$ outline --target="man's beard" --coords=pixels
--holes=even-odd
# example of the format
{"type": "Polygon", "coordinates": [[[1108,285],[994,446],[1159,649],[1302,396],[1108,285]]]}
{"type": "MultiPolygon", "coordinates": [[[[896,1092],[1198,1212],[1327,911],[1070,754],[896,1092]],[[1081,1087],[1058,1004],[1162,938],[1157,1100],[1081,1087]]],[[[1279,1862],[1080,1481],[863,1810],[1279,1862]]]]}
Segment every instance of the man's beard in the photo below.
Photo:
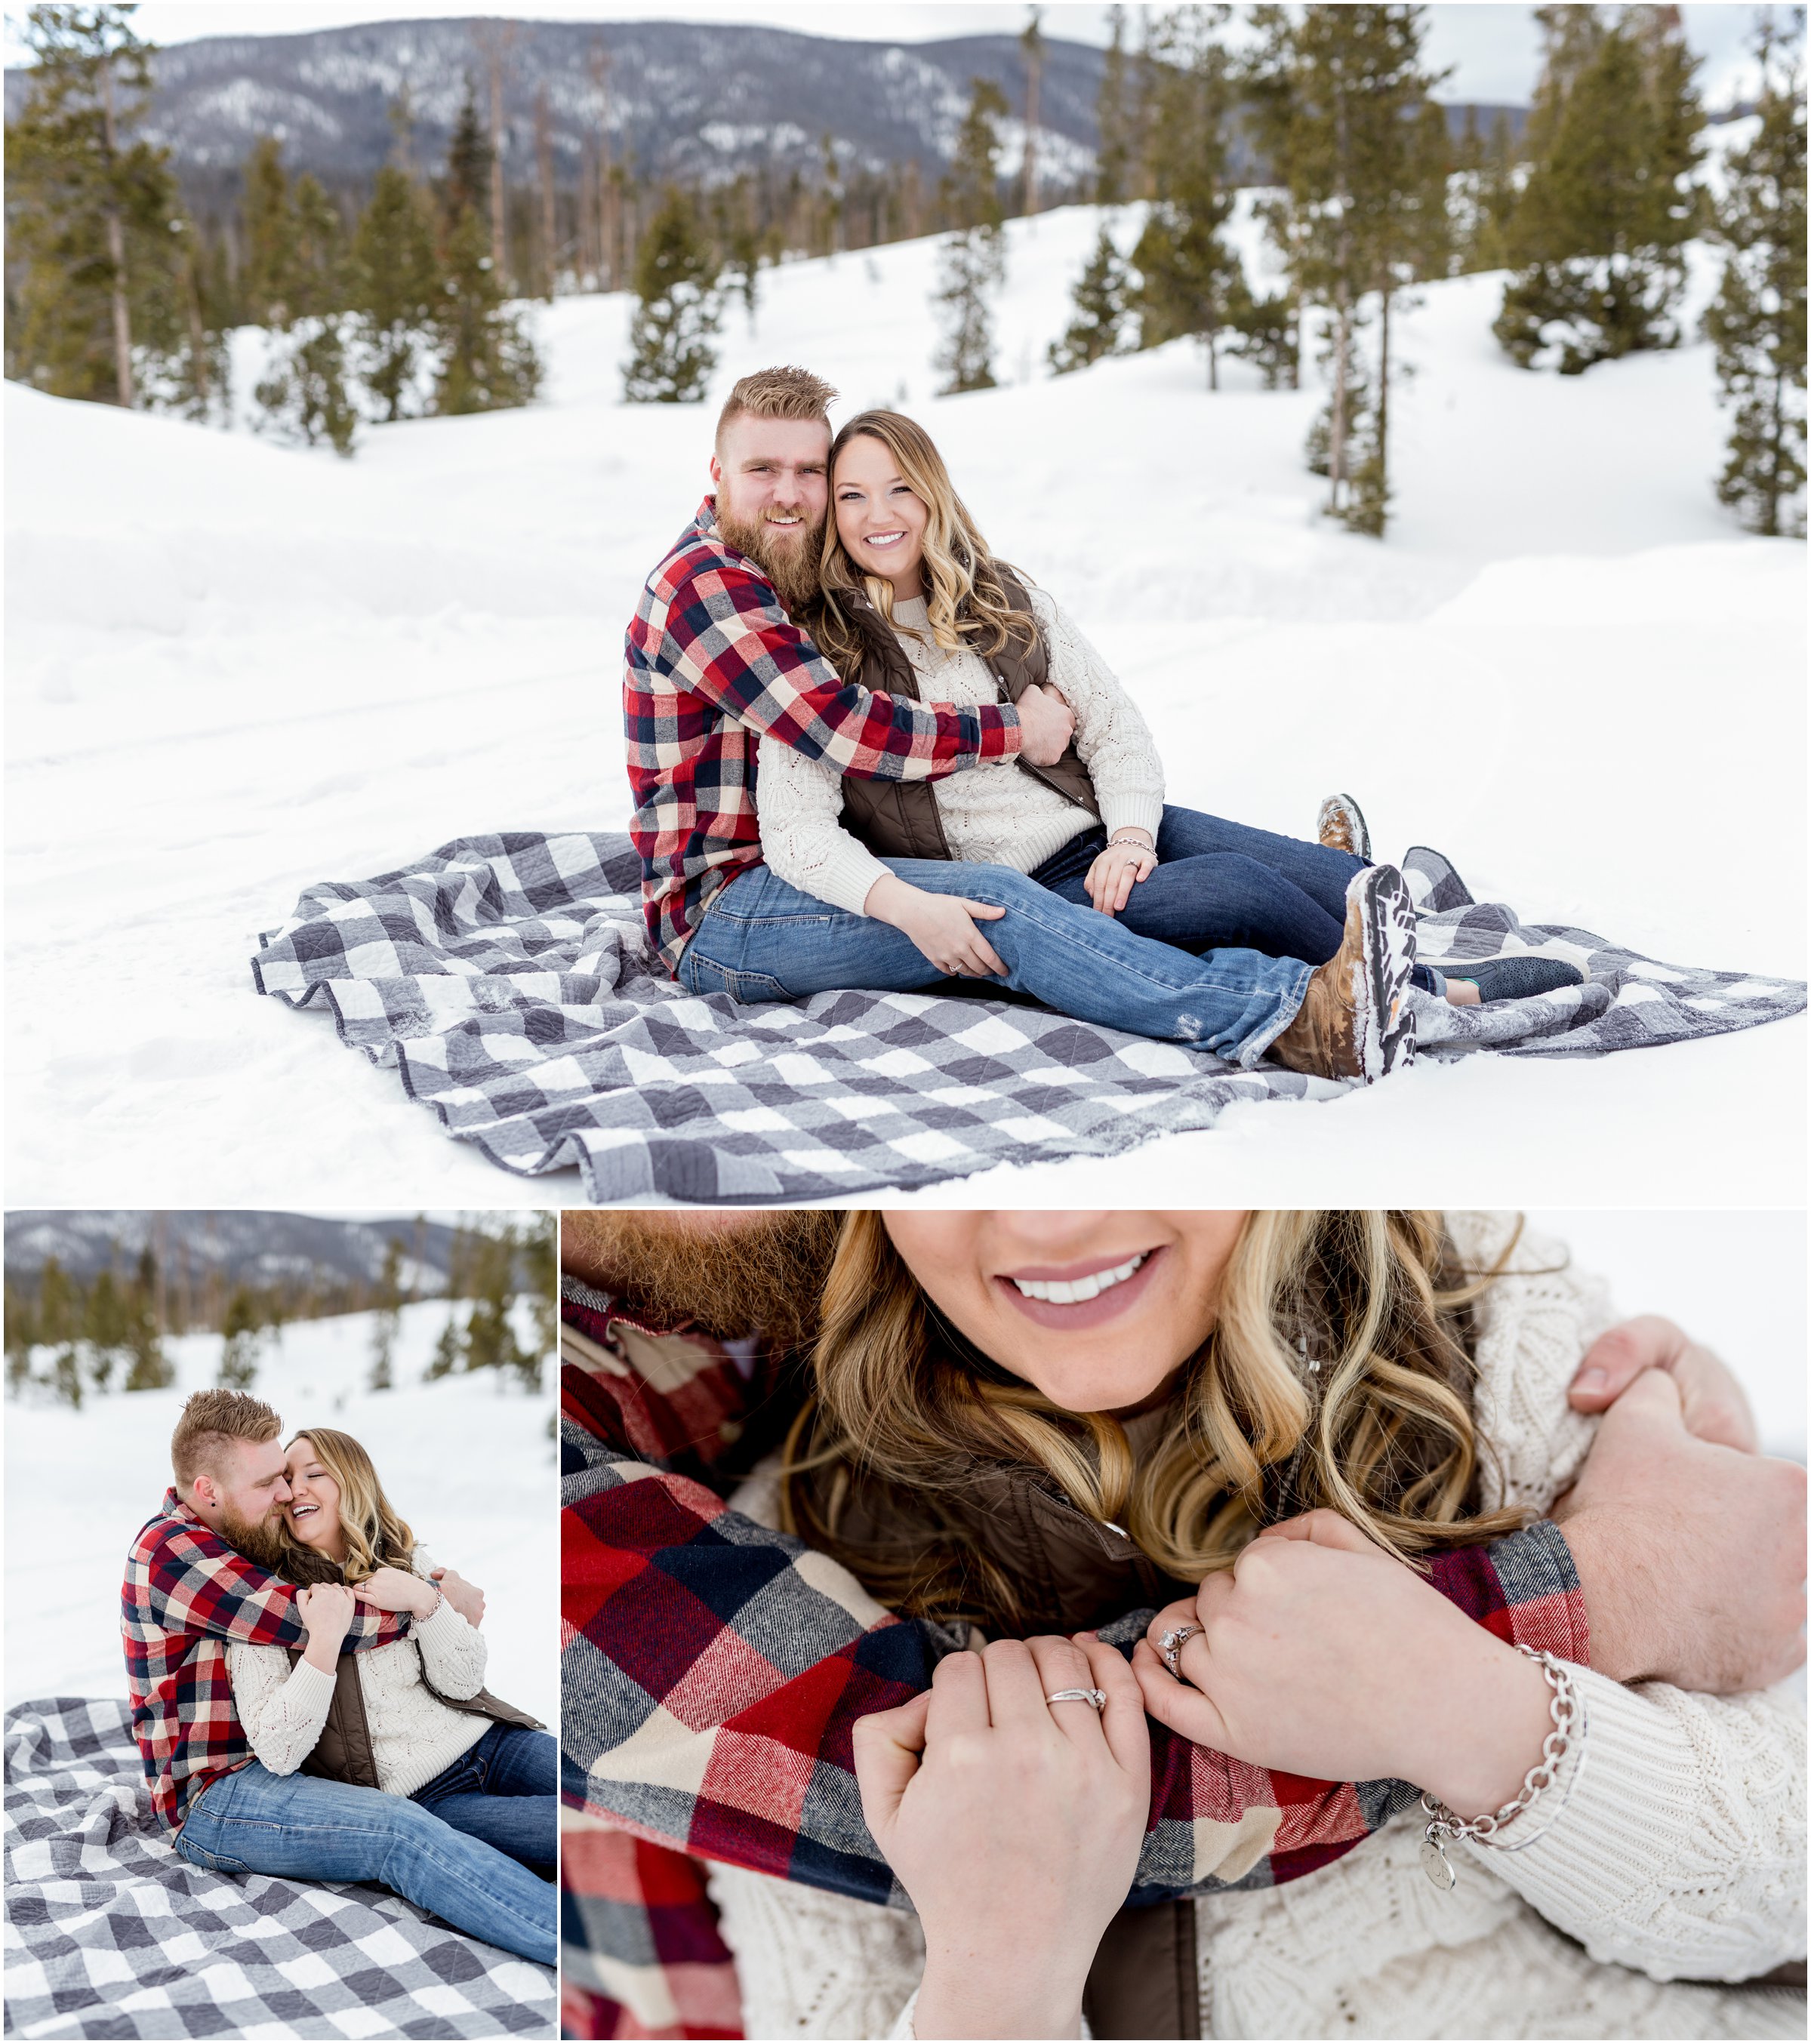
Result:
{"type": "Polygon", "coordinates": [[[762,569],[773,582],[786,610],[792,613],[811,604],[820,594],[818,567],[825,519],[788,528],[784,539],[762,518],[745,521],[729,513],[719,501],[717,514],[717,528],[724,538],[762,569]]]}
{"type": "Polygon", "coordinates": [[[273,1573],[277,1572],[284,1556],[279,1519],[273,1516],[260,1521],[244,1520],[229,1504],[221,1504],[217,1531],[227,1543],[250,1561],[273,1573]]]}
{"type": "Polygon", "coordinates": [[[834,1253],[841,1217],[834,1212],[780,1210],[702,1223],[683,1216],[588,1211],[567,1212],[562,1216],[562,1257],[567,1270],[617,1297],[629,1315],[660,1328],[688,1321],[721,1339],[759,1334],[782,1349],[804,1349],[816,1335],[821,1290],[834,1253]]]}

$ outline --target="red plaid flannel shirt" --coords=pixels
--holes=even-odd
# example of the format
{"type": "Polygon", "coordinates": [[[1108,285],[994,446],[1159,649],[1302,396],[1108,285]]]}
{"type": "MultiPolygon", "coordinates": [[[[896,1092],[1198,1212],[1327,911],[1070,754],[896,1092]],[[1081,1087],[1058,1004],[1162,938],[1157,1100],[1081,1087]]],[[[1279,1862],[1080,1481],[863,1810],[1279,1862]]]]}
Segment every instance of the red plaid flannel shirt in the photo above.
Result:
{"type": "MultiPolygon", "coordinates": [[[[612,1584],[633,1600],[652,1580],[647,1564],[694,1556],[673,1587],[680,1603],[706,1595],[713,1573],[751,1553],[744,1538],[725,1545],[714,1538],[721,1499],[698,1485],[721,1485],[725,1456],[759,1447],[741,1430],[785,1396],[784,1359],[756,1343],[725,1343],[683,1328],[663,1332],[624,1317],[608,1298],[569,1278],[562,1285],[565,1473],[584,1481],[590,1441],[686,1476],[640,1470],[640,1481],[569,1504],[562,1516],[568,1576],[566,1646],[612,1584]]],[[[575,1785],[568,1753],[561,1869],[563,2034],[589,2038],[716,2038],[741,2035],[732,1958],[719,1934],[698,1862],[678,1851],[669,1827],[653,1833],[596,1808],[575,1785]]],[[[1152,1808],[1186,1833],[1203,1812],[1281,1806],[1267,1865],[1272,1881],[1298,1879],[1350,1850],[1390,1812],[1375,1796],[1398,1785],[1371,1784],[1368,1804],[1353,1785],[1313,1781],[1230,1761],[1154,1727],[1152,1808]]],[[[1435,1558],[1432,1577],[1440,1591],[1497,1636],[1587,1658],[1586,1612],[1575,1580],[1563,1590],[1551,1567],[1564,1544],[1551,1527],[1435,1558]]],[[[847,1869],[802,1854],[797,1823],[767,1806],[758,1769],[738,1769],[732,1808],[715,1804],[685,1841],[710,1856],[850,1892],[847,1869]]],[[[770,1693],[752,1692],[736,1722],[746,1729],[785,1710],[790,1693],[809,1691],[797,1706],[818,1731],[805,1748],[848,1767],[851,1701],[897,1700],[878,1666],[856,1675],[840,1655],[770,1693]]],[[[639,1607],[633,1626],[638,1654],[671,1655],[639,1607]]],[[[566,1712],[609,1709],[607,1696],[575,1697],[568,1688],[566,1712]]],[[[868,1642],[913,1630],[892,1619],[867,1635],[868,1642]]],[[[735,1662],[726,1659],[717,1687],[734,1689],[735,1662]]]]}
{"type": "Polygon", "coordinates": [[[1014,757],[1020,747],[1018,712],[1009,704],[943,709],[844,684],[803,632],[790,621],[767,576],[717,534],[714,499],[706,497],[696,517],[648,578],[626,635],[624,704],[628,771],[636,805],[630,832],[643,863],[644,910],[652,943],[671,972],[713,896],[738,873],[760,862],[755,795],[758,738],[768,732],[813,759],[828,758],[843,772],[871,779],[928,780],[973,764],[1014,757]]]}
{"type": "MultiPolygon", "coordinates": [[[[172,1831],[179,1830],[192,1800],[214,1777],[247,1764],[253,1757],[235,1707],[227,1670],[226,1646],[230,1642],[301,1647],[307,1637],[294,1608],[295,1589],[248,1562],[191,1513],[173,1488],[135,1539],[128,1556],[121,1600],[121,1620],[133,1727],[158,1815],[172,1831]]],[[[406,1635],[407,1619],[360,1605],[347,1635],[344,1651],[386,1642],[406,1635]]]]}

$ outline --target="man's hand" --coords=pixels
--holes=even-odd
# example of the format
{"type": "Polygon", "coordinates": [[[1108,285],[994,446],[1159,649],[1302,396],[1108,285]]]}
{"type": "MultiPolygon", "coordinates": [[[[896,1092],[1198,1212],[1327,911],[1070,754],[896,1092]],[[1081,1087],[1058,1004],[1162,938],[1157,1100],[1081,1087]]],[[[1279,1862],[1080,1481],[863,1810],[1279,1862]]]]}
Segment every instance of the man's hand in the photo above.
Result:
{"type": "Polygon", "coordinates": [[[1620,1681],[1662,1679],[1687,1690],[1728,1694],[1767,1686],[1804,1662],[1806,1473],[1798,1465],[1747,1453],[1687,1431],[1679,1381],[1665,1368],[1647,1368],[1608,1409],[1577,1482],[1552,1512],[1571,1547],[1585,1593],[1594,1667],[1620,1681]]]}
{"type": "Polygon", "coordinates": [[[1605,1412],[1646,1369],[1660,1369],[1670,1373],[1679,1389],[1685,1427],[1698,1438],[1753,1454],[1759,1449],[1759,1436],[1750,1406],[1736,1378],[1713,1353],[1690,1340],[1675,1324],[1659,1316],[1640,1316],[1610,1329],[1586,1353],[1572,1381],[1568,1397],[1575,1409],[1586,1412],[1605,1412]]]}
{"type": "Polygon", "coordinates": [[[431,1578],[438,1584],[447,1600],[462,1618],[475,1628],[481,1626],[485,1608],[484,1593],[455,1570],[437,1566],[430,1571],[431,1578]]]}
{"type": "Polygon", "coordinates": [[[1053,688],[1032,684],[1022,691],[1017,704],[1021,732],[1021,755],[1029,764],[1053,766],[1063,755],[1073,738],[1075,720],[1069,706],[1053,688]]]}

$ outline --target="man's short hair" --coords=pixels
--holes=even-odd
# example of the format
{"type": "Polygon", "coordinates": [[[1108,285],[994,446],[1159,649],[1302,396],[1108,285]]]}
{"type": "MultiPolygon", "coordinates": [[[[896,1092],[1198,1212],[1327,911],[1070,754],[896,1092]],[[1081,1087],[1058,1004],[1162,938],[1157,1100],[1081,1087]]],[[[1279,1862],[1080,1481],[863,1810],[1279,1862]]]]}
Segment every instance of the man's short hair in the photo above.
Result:
{"type": "Polygon", "coordinates": [[[829,408],[840,394],[824,380],[800,367],[782,366],[757,371],[740,378],[732,387],[717,421],[714,444],[720,454],[724,431],[737,417],[745,413],[757,418],[821,421],[829,431],[829,408]]]}
{"type": "Polygon", "coordinates": [[[178,1489],[185,1493],[199,1473],[217,1473],[220,1458],[231,1441],[263,1443],[277,1438],[282,1431],[279,1416],[268,1405],[244,1393],[213,1388],[192,1394],[186,1403],[171,1441],[171,1462],[178,1489]]]}

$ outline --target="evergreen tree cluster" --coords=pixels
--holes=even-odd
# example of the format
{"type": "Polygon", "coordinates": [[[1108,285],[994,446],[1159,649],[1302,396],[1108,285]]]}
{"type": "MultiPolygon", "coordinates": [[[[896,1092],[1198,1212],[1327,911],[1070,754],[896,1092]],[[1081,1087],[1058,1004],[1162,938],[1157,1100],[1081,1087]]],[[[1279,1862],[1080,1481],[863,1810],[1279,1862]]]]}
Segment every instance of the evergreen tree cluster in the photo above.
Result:
{"type": "MultiPolygon", "coordinates": [[[[360,421],[486,410],[528,403],[538,388],[541,367],[494,257],[490,208],[490,147],[469,88],[442,179],[429,186],[398,162],[381,170],[363,206],[354,208],[310,175],[290,179],[275,138],[261,140],[246,162],[236,217],[206,232],[185,209],[165,151],[129,136],[148,96],[150,46],[133,33],[129,6],[32,8],[24,35],[36,60],[24,110],[6,131],[6,373],[52,394],[223,421],[228,416],[227,336],[234,328],[261,327],[267,336],[254,423],[288,439],[351,452],[360,421]]],[[[398,156],[409,154],[406,104],[396,110],[398,156]]]]}
{"type": "Polygon", "coordinates": [[[1762,76],[1756,134],[1726,166],[1726,193],[1715,214],[1712,232],[1728,250],[1720,288],[1704,319],[1705,336],[1713,344],[1721,390],[1735,416],[1717,494],[1751,532],[1770,536],[1804,536],[1806,436],[1806,100],[1802,65],[1804,10],[1794,9],[1782,30],[1770,13],[1762,16],[1756,40],[1762,76]]]}
{"type": "Polygon", "coordinates": [[[1002,146],[998,123],[1009,113],[1005,96],[993,81],[976,77],[940,194],[950,228],[940,250],[936,302],[940,309],[944,334],[934,363],[944,381],[940,395],[994,387],[992,326],[988,299],[1005,279],[1004,215],[998,164],[1002,146]]]}
{"type": "Polygon", "coordinates": [[[109,1268],[86,1284],[48,1258],[30,1289],[8,1274],[6,1282],[5,1331],[8,1389],[16,1393],[33,1378],[34,1351],[48,1350],[47,1381],[63,1401],[79,1408],[86,1392],[134,1391],[166,1388],[175,1375],[163,1350],[158,1312],[159,1290],[156,1258],[147,1247],[129,1277],[109,1268]]]}
{"type": "Polygon", "coordinates": [[[432,1380],[459,1373],[490,1370],[509,1372],[528,1389],[539,1389],[544,1358],[552,1351],[557,1335],[557,1223],[552,1215],[537,1212],[516,1222],[491,1220],[483,1228],[462,1229],[455,1239],[449,1264],[449,1297],[469,1303],[465,1312],[452,1312],[442,1328],[426,1375],[432,1380]],[[515,1308],[525,1300],[533,1337],[525,1342],[516,1328],[515,1308]]]}

